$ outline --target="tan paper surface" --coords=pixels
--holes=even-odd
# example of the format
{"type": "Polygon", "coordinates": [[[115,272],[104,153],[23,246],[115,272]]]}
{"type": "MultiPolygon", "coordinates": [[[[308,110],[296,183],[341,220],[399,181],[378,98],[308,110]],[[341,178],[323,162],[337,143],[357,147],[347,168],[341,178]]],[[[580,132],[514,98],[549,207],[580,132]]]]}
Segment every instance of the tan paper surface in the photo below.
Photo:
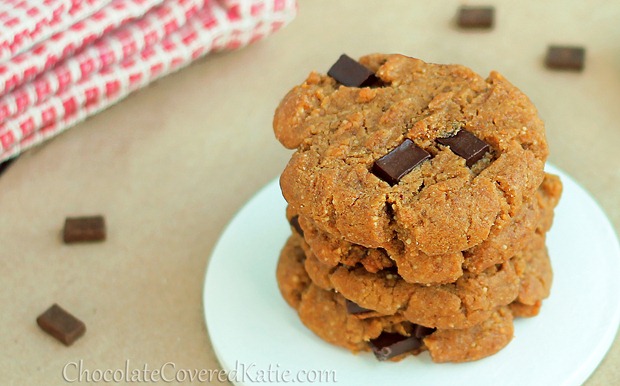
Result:
{"type": "MultiPolygon", "coordinates": [[[[490,32],[461,32],[452,25],[458,1],[301,0],[298,18],[291,25],[265,41],[236,52],[213,55],[157,83],[19,158],[0,179],[0,383],[4,385],[63,385],[62,369],[73,362],[87,369],[155,369],[171,361],[178,369],[219,369],[204,323],[202,292],[205,271],[211,251],[226,224],[249,197],[280,173],[291,155],[272,137],[271,116],[282,95],[312,70],[325,71],[343,51],[354,57],[373,52],[397,52],[434,62],[466,64],[482,74],[497,69],[532,98],[546,123],[551,151],[550,161],[572,175],[597,199],[616,227],[620,229],[620,32],[620,6],[615,1],[493,1],[497,9],[496,28],[490,32]],[[87,323],[86,335],[68,349],[39,330],[34,319],[55,301],[87,323]],[[60,231],[66,215],[105,214],[109,231],[107,242],[91,245],[62,245],[60,231]],[[541,65],[549,43],[584,44],[587,48],[587,64],[583,74],[551,72],[541,65]]],[[[620,383],[620,343],[619,338],[586,385],[608,385],[620,383]]],[[[69,375],[76,375],[76,367],[70,364],[69,375]]]]}

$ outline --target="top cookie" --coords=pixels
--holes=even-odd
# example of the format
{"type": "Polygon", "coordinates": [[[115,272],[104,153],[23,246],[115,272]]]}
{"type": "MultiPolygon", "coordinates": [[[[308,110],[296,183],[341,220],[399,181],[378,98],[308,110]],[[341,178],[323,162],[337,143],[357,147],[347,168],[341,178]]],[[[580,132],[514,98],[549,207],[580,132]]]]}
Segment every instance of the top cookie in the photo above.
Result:
{"type": "Polygon", "coordinates": [[[548,153],[543,124],[529,99],[499,74],[493,71],[486,80],[464,66],[430,64],[404,55],[376,55],[363,56],[359,62],[375,73],[379,81],[372,87],[347,87],[328,76],[312,72],[303,84],[292,89],[284,98],[275,112],[274,129],[277,137],[284,146],[297,149],[280,178],[283,195],[294,211],[309,218],[323,231],[369,248],[384,248],[398,241],[408,253],[435,255],[459,252],[476,246],[488,237],[492,227],[505,225],[534,194],[544,176],[543,167],[548,153]],[[386,156],[394,158],[395,151],[405,153],[409,161],[421,161],[413,169],[393,180],[389,176],[393,164],[382,164],[386,156]],[[472,157],[462,154],[476,138],[482,141],[483,154],[472,157]],[[455,143],[448,138],[468,134],[470,143],[455,143]]]}

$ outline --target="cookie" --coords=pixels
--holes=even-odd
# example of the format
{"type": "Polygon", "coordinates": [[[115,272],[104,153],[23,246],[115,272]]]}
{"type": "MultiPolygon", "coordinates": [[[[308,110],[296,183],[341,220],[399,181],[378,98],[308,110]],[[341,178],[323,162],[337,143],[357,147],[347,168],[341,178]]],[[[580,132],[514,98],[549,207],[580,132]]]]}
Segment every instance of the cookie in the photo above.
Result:
{"type": "Polygon", "coordinates": [[[545,177],[536,194],[520,214],[514,217],[507,227],[495,228],[488,239],[478,246],[464,252],[464,261],[463,268],[471,272],[479,272],[494,264],[503,262],[511,249],[519,249],[531,242],[532,232],[538,235],[545,235],[552,225],[554,216],[554,210],[558,203],[563,189],[561,181],[558,176],[546,173],[545,177]]]}
{"type": "MultiPolygon", "coordinates": [[[[324,264],[331,266],[342,264],[350,266],[361,264],[367,270],[374,273],[397,265],[399,274],[406,282],[432,284],[453,282],[462,275],[464,269],[474,273],[481,272],[495,264],[503,263],[512,256],[514,250],[522,250],[530,241],[531,235],[534,231],[540,234],[546,233],[551,226],[553,218],[553,212],[561,194],[562,186],[558,177],[547,173],[534,198],[527,203],[518,215],[514,216],[508,224],[501,228],[495,227],[488,238],[479,245],[475,247],[457,254],[434,256],[421,254],[413,261],[408,260],[397,248],[381,249],[366,248],[332,236],[319,230],[310,219],[302,217],[297,220],[306,242],[314,255],[324,264]]],[[[297,216],[289,206],[288,211],[289,218],[297,216]]]]}
{"type": "Polygon", "coordinates": [[[482,323],[466,330],[438,330],[423,340],[434,362],[461,362],[478,360],[496,353],[506,346],[512,338],[514,333],[513,320],[513,316],[508,308],[501,307],[482,323]]]}
{"type": "MultiPolygon", "coordinates": [[[[467,272],[454,283],[431,286],[407,283],[391,270],[383,270],[375,274],[371,273],[360,267],[349,268],[345,266],[329,267],[321,263],[311,252],[304,251],[306,258],[297,260],[296,273],[303,266],[312,283],[325,290],[334,290],[357,305],[375,313],[367,315],[389,315],[400,314],[413,323],[436,328],[467,328],[486,320],[493,310],[500,306],[515,302],[525,306],[540,306],[542,300],[548,297],[552,280],[552,271],[543,236],[538,235],[532,238],[528,249],[517,254],[511,259],[504,263],[477,274],[467,272]]],[[[303,240],[294,234],[287,242],[285,249],[302,250],[303,240]]],[[[519,314],[525,316],[533,316],[534,309],[519,314]]]]}
{"type": "Polygon", "coordinates": [[[276,270],[276,279],[281,293],[288,304],[294,308],[298,308],[302,294],[311,283],[311,281],[305,270],[304,263],[306,257],[304,252],[297,243],[287,241],[281,252],[281,257],[276,270]]]}
{"type": "MultiPolygon", "coordinates": [[[[322,339],[332,344],[357,352],[370,350],[371,343],[386,333],[396,334],[412,338],[420,327],[397,315],[366,318],[359,318],[347,312],[345,298],[340,294],[322,289],[311,282],[309,278],[286,274],[293,272],[299,274],[299,258],[303,253],[300,248],[289,241],[281,254],[277,269],[278,284],[283,297],[298,312],[301,322],[322,339]]],[[[500,307],[481,323],[468,329],[430,330],[422,328],[426,333],[419,335],[419,346],[411,350],[394,356],[389,360],[398,361],[411,354],[416,355],[423,351],[428,350],[434,362],[461,362],[477,360],[495,353],[508,344],[513,336],[512,314],[508,308],[500,307]]]]}
{"type": "Polygon", "coordinates": [[[458,277],[462,261],[455,260],[464,251],[478,246],[496,230],[507,226],[534,194],[544,178],[543,165],[548,153],[543,124],[528,98],[499,74],[492,72],[486,80],[463,66],[431,64],[399,55],[369,55],[359,61],[374,72],[381,82],[381,87],[348,87],[340,85],[331,77],[314,73],[285,96],[274,115],[274,132],[283,145],[296,150],[280,178],[282,192],[293,211],[313,222],[320,231],[369,249],[400,250],[399,255],[412,264],[422,256],[440,256],[441,263],[434,266],[446,270],[446,277],[458,277]],[[478,149],[471,155],[463,151],[463,142],[453,142],[457,136],[478,149]],[[405,154],[411,170],[402,169],[400,153],[405,154]]]}
{"type": "MultiPolygon", "coordinates": [[[[529,259],[521,259],[515,261],[515,270],[520,279],[520,286],[519,293],[516,300],[520,305],[533,307],[539,309],[542,300],[549,296],[553,278],[553,273],[551,263],[546,248],[539,248],[534,250],[529,259]]],[[[529,313],[533,312],[532,308],[529,313]]]]}
{"type": "MultiPolygon", "coordinates": [[[[467,328],[485,321],[497,307],[513,302],[520,293],[520,279],[515,270],[515,261],[509,261],[478,274],[466,273],[454,283],[431,286],[407,283],[388,269],[373,274],[360,267],[354,268],[339,266],[331,268],[321,264],[312,254],[307,254],[303,265],[313,284],[327,290],[334,290],[359,306],[386,315],[400,314],[413,323],[435,328],[467,328]]],[[[286,243],[296,246],[301,246],[300,237],[294,236],[286,243]]]]}

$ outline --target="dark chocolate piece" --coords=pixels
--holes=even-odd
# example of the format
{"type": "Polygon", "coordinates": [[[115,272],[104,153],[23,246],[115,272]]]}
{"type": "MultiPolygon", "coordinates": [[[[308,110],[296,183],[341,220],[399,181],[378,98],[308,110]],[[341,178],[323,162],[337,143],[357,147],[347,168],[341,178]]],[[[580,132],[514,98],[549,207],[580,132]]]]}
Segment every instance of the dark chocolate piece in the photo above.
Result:
{"type": "Polygon", "coordinates": [[[299,217],[300,216],[296,215],[292,217],[289,222],[290,224],[295,230],[299,235],[303,237],[304,235],[303,229],[301,227],[299,223],[299,217]]]}
{"type": "Polygon", "coordinates": [[[383,361],[394,357],[417,349],[422,345],[421,340],[413,336],[408,337],[395,333],[382,332],[378,338],[370,340],[369,345],[378,360],[383,361]]]}
{"type": "Polygon", "coordinates": [[[348,313],[351,314],[361,314],[369,312],[374,312],[374,310],[364,308],[353,302],[347,299],[346,300],[346,308],[348,313]]]}
{"type": "Polygon", "coordinates": [[[463,6],[459,8],[457,20],[458,26],[462,28],[475,29],[485,29],[493,27],[494,17],[494,8],[490,6],[463,6]]]}
{"type": "Polygon", "coordinates": [[[37,324],[46,332],[67,346],[71,345],[86,332],[86,328],[84,323],[66,311],[56,304],[54,304],[47,310],[37,318],[37,324]]]}
{"type": "Polygon", "coordinates": [[[378,80],[372,71],[345,54],[343,54],[329,70],[327,74],[345,86],[352,87],[364,87],[373,85],[378,83],[378,80]]]}
{"type": "Polygon", "coordinates": [[[98,214],[97,216],[66,218],[63,233],[63,239],[65,243],[101,241],[106,239],[106,229],[104,217],[98,214]]]}
{"type": "Polygon", "coordinates": [[[419,325],[415,325],[413,332],[413,336],[414,336],[419,339],[422,339],[436,331],[436,329],[419,325]]]}
{"type": "Polygon", "coordinates": [[[391,274],[392,275],[399,275],[398,271],[397,266],[393,266],[389,267],[386,267],[381,270],[381,272],[383,272],[387,274],[387,275],[391,274]]]}
{"type": "Polygon", "coordinates": [[[582,71],[585,63],[585,48],[574,46],[552,46],[554,45],[548,47],[545,62],[546,67],[552,69],[582,71]]]}
{"type": "Polygon", "coordinates": [[[452,136],[445,138],[437,138],[437,142],[445,146],[449,146],[452,151],[466,160],[466,165],[470,167],[482,158],[490,149],[487,143],[479,139],[471,133],[462,129],[452,136]]]}
{"type": "Polygon", "coordinates": [[[407,138],[397,147],[384,156],[374,162],[372,169],[372,173],[392,186],[398,183],[400,179],[421,163],[430,157],[429,153],[415,145],[413,141],[407,138]]]}

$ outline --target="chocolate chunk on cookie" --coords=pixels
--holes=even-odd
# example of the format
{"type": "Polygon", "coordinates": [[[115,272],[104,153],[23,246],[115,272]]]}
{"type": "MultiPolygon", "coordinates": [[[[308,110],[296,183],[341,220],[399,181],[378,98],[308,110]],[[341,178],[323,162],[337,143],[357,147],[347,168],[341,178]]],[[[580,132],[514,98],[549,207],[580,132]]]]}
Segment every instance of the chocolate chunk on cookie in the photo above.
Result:
{"type": "Polygon", "coordinates": [[[390,359],[400,355],[408,353],[418,349],[422,346],[422,341],[418,338],[414,336],[406,336],[396,333],[383,332],[376,338],[370,340],[369,344],[371,349],[379,361],[382,361],[390,359]]]}
{"type": "Polygon", "coordinates": [[[373,163],[372,172],[378,177],[392,185],[397,184],[400,179],[414,168],[424,161],[430,158],[430,154],[424,150],[418,147],[409,139],[405,139],[402,143],[385,155],[373,163]]]}
{"type": "Polygon", "coordinates": [[[449,137],[441,138],[437,138],[437,142],[445,146],[448,146],[452,151],[466,160],[466,165],[470,167],[474,165],[478,161],[489,151],[489,145],[471,133],[465,130],[459,130],[457,133],[449,137]]]}
{"type": "Polygon", "coordinates": [[[369,312],[373,312],[374,311],[366,308],[364,308],[353,302],[347,299],[346,302],[346,308],[348,313],[351,314],[364,314],[369,312]]]}
{"type": "Polygon", "coordinates": [[[352,87],[360,87],[369,86],[377,82],[377,78],[375,77],[374,72],[369,69],[345,54],[342,54],[339,58],[329,70],[327,74],[345,86],[352,87]]]}
{"type": "Polygon", "coordinates": [[[431,334],[436,331],[436,329],[419,325],[415,325],[415,327],[413,331],[413,336],[414,336],[419,339],[421,339],[431,334]]]}

